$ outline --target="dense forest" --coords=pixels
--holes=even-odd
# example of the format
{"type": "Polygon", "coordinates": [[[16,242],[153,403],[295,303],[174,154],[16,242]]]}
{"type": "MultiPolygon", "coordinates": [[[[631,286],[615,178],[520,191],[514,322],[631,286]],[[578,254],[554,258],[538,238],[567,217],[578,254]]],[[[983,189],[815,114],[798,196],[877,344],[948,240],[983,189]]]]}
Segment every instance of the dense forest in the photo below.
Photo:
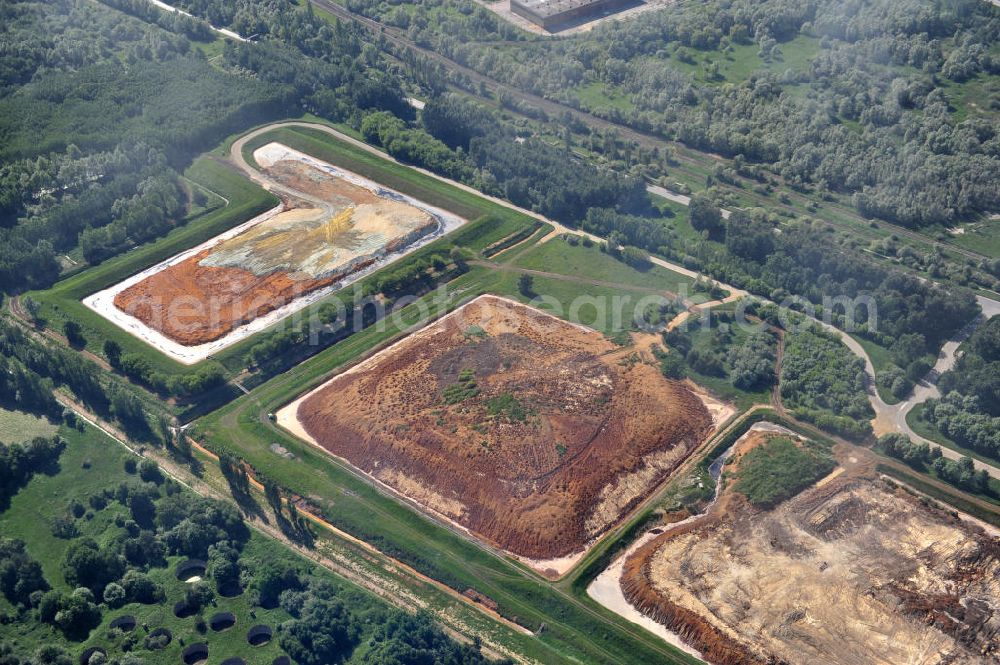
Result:
{"type": "Polygon", "coordinates": [[[819,315],[826,301],[832,323],[843,327],[852,323],[858,333],[888,347],[907,333],[920,335],[918,349],[900,357],[911,361],[929,349],[938,349],[941,343],[975,316],[979,308],[971,293],[961,288],[947,288],[917,279],[880,264],[856,249],[839,245],[823,225],[802,220],[783,226],[777,234],[762,211],[736,212],[723,223],[717,209],[701,218],[692,207],[692,225],[717,242],[683,240],[657,220],[592,208],[580,226],[585,230],[599,235],[620,234],[628,243],[673,259],[725,283],[729,283],[780,303],[793,296],[810,301],[819,315]],[[850,306],[836,304],[842,296],[852,301],[850,306]]]}
{"type": "MultiPolygon", "coordinates": [[[[52,484],[86,481],[82,497],[74,486],[64,504],[48,507],[46,527],[59,547],[56,571],[41,565],[42,544],[8,537],[0,537],[0,591],[5,601],[0,623],[5,627],[0,662],[11,665],[67,662],[110,612],[160,606],[169,615],[169,603],[176,601],[198,635],[208,633],[204,615],[213,613],[218,601],[237,596],[245,598],[251,612],[279,608],[290,618],[276,627],[278,645],[299,664],[326,665],[350,661],[355,650],[365,643],[364,663],[431,663],[477,665],[488,662],[474,644],[458,644],[447,636],[428,614],[412,615],[389,606],[269,542],[250,548],[251,532],[234,505],[199,497],[167,477],[153,460],[124,456],[117,469],[96,484],[88,475],[89,460],[80,468],[61,468],[60,461],[68,443],[59,437],[0,447],[0,513],[10,520],[25,519],[23,507],[11,507],[10,499],[40,472],[53,477],[52,484]],[[164,580],[175,576],[166,570],[180,558],[201,562],[204,578],[188,583],[164,580]]],[[[100,639],[105,651],[85,663],[117,662],[141,665],[172,640],[149,628],[127,632],[110,628],[100,639]],[[123,656],[108,656],[112,650],[123,656]]],[[[278,494],[276,514],[286,520],[278,494]]],[[[72,445],[79,446],[86,440],[74,435],[72,445]]],[[[88,450],[101,448],[87,442],[88,450]]]]}
{"type": "Polygon", "coordinates": [[[284,105],[283,93],[251,81],[233,86],[238,79],[210,67],[185,37],[124,16],[95,3],[66,0],[51,3],[17,2],[4,4],[3,38],[21,58],[5,60],[0,76],[0,285],[4,291],[50,285],[62,269],[57,257],[83,244],[87,260],[98,261],[124,249],[127,241],[141,242],[163,233],[180,219],[186,206],[171,160],[183,160],[199,152],[226,133],[277,110],[284,105]]]}
{"type": "MultiPolygon", "coordinates": [[[[698,239],[682,238],[653,213],[640,179],[613,175],[578,159],[566,146],[555,146],[534,138],[522,138],[493,112],[454,94],[443,94],[431,100],[413,123],[381,117],[374,123],[362,122],[366,136],[388,148],[397,157],[456,178],[594,234],[617,238],[619,243],[665,256],[719,280],[780,302],[794,295],[821,307],[825,297],[854,299],[859,305],[848,312],[843,305],[831,309],[831,320],[840,326],[855,320],[858,333],[894,350],[894,359],[903,378],[896,387],[905,393],[926,369],[922,358],[974,317],[979,309],[971,293],[960,288],[936,286],[887,267],[854,246],[845,245],[824,225],[805,219],[783,224],[777,233],[774,219],[763,210],[735,211],[727,220],[707,197],[695,196],[691,205],[691,225],[702,234],[698,239]],[[394,153],[394,140],[407,149],[394,153]]],[[[891,386],[897,375],[885,378],[891,386]]]]}
{"type": "Polygon", "coordinates": [[[925,471],[929,470],[942,480],[970,492],[993,494],[990,484],[990,475],[986,469],[976,470],[972,459],[966,456],[953,460],[944,457],[940,447],[932,446],[927,443],[914,443],[904,434],[894,433],[880,436],[876,446],[885,454],[899,459],[918,470],[925,471]]]}
{"type": "Polygon", "coordinates": [[[362,133],[369,142],[385,147],[387,152],[400,160],[422,166],[471,185],[488,194],[498,196],[567,224],[575,224],[594,208],[609,208],[627,211],[650,209],[642,180],[598,168],[573,155],[566,146],[554,146],[536,137],[521,136],[493,113],[457,95],[445,93],[430,100],[420,114],[419,120],[409,124],[387,113],[368,114],[361,124],[362,133]]]}
{"type": "Polygon", "coordinates": [[[997,210],[1000,205],[1000,152],[996,124],[1000,93],[995,86],[973,105],[956,107],[956,99],[1000,70],[1000,9],[980,0],[932,3],[921,0],[875,0],[828,3],[779,0],[673,4],[667,10],[644,13],[641,20],[609,22],[584,33],[553,40],[515,34],[498,16],[465,0],[437,0],[413,6],[370,0],[350,0],[350,8],[406,30],[408,37],[496,79],[630,126],[738,160],[739,169],[756,178],[756,164],[795,188],[850,193],[859,212],[909,226],[954,222],[976,212],[997,210]],[[618,96],[619,103],[600,102],[618,96]],[[590,90],[600,91],[596,103],[590,90]]]}
{"type": "Polygon", "coordinates": [[[858,305],[848,312],[843,305],[831,308],[831,321],[842,326],[854,320],[858,333],[888,348],[892,345],[901,380],[895,374],[885,379],[904,393],[925,372],[924,357],[976,315],[978,307],[971,293],[962,289],[937,286],[886,267],[855,247],[842,245],[825,225],[800,220],[783,225],[777,234],[773,219],[763,210],[736,211],[725,221],[718,208],[704,197],[696,196],[691,205],[691,225],[703,235],[695,240],[681,238],[652,212],[640,179],[612,175],[576,158],[565,146],[554,146],[534,138],[522,138],[491,112],[456,95],[447,93],[431,100],[414,123],[383,117],[362,123],[366,135],[394,152],[393,145],[406,145],[395,156],[467,182],[488,193],[495,194],[592,233],[617,239],[622,244],[661,254],[718,279],[780,302],[794,295],[821,306],[825,297],[854,299],[858,305]]]}
{"type": "Polygon", "coordinates": [[[671,352],[659,355],[660,368],[664,375],[670,378],[682,378],[688,369],[702,376],[724,378],[736,389],[744,391],[757,391],[771,387],[776,380],[775,365],[777,339],[775,333],[769,330],[748,331],[738,337],[734,332],[736,317],[730,313],[720,312],[713,315],[714,326],[705,343],[695,345],[696,332],[682,325],[662,334],[663,341],[671,352]]]}
{"type": "Polygon", "coordinates": [[[871,431],[870,420],[874,415],[867,396],[864,363],[833,335],[810,326],[808,329],[792,332],[786,336],[785,354],[781,372],[781,393],[785,406],[798,418],[852,438],[862,438],[871,431]]]}
{"type": "Polygon", "coordinates": [[[105,5],[78,0],[25,0],[3,4],[0,37],[16,57],[4,58],[0,72],[0,289],[8,291],[49,286],[62,271],[61,256],[79,247],[85,260],[93,264],[160,235],[182,221],[191,202],[180,185],[177,170],[229,134],[261,122],[310,109],[337,120],[367,108],[408,112],[397,79],[379,66],[378,51],[364,50],[359,39],[345,27],[332,28],[304,9],[255,2],[264,22],[280,34],[260,45],[225,46],[223,67],[211,65],[197,45],[211,37],[203,22],[146,8],[148,4],[113,0],[108,3],[142,19],[132,18],[105,5]]]}

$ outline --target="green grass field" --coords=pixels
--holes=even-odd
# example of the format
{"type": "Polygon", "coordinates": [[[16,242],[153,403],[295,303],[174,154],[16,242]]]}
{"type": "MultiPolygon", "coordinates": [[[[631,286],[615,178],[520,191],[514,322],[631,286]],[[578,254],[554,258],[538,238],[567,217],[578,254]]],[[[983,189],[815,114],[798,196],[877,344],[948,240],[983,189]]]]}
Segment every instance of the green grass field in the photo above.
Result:
{"type": "Polygon", "coordinates": [[[660,266],[651,265],[646,269],[637,269],[599,250],[597,246],[586,247],[580,244],[574,246],[559,237],[536,246],[523,253],[514,261],[514,265],[528,269],[554,273],[591,280],[638,287],[645,289],[660,289],[675,294],[685,290],[693,296],[692,289],[695,280],[689,277],[660,266]]]}
{"type": "Polygon", "coordinates": [[[59,429],[57,425],[42,417],[20,411],[10,410],[0,407],[0,444],[21,443],[37,437],[50,437],[59,429]]]}
{"type": "Polygon", "coordinates": [[[996,258],[1000,257],[1000,219],[983,218],[983,219],[959,225],[961,232],[947,235],[947,241],[952,244],[996,258]]]}
{"type": "Polygon", "coordinates": [[[959,83],[948,80],[941,81],[941,86],[945,91],[951,106],[954,110],[953,116],[957,123],[969,118],[983,119],[995,122],[1000,116],[1000,112],[990,103],[1000,100],[1000,81],[984,73],[979,73],[966,81],[959,83]]]}
{"type": "Polygon", "coordinates": [[[637,305],[650,294],[594,285],[577,283],[542,277],[534,277],[532,295],[528,296],[520,292],[518,285],[519,273],[503,273],[499,280],[492,284],[489,291],[533,306],[566,320],[584,325],[606,334],[610,334],[634,328],[637,305]]]}
{"type": "Polygon", "coordinates": [[[650,199],[655,208],[659,211],[666,225],[672,228],[681,239],[687,241],[702,241],[702,235],[690,225],[688,207],[653,194],[649,194],[650,199]]]}
{"type": "Polygon", "coordinates": [[[574,90],[581,104],[591,110],[613,108],[625,112],[634,110],[634,105],[629,97],[621,91],[601,82],[595,81],[578,87],[574,90]]]}
{"type": "MultiPolygon", "coordinates": [[[[668,59],[669,66],[683,72],[691,74],[698,82],[709,84],[737,83],[746,80],[753,72],[762,70],[780,74],[787,70],[800,71],[808,68],[812,60],[820,50],[819,39],[801,34],[790,40],[777,45],[778,51],[775,56],[767,60],[761,57],[759,45],[755,43],[735,44],[727,51],[704,51],[692,48],[682,48],[678,50],[686,56],[682,59],[675,55],[668,59]],[[709,63],[716,63],[719,72],[714,77],[710,75],[709,63]]],[[[797,86],[784,86],[789,93],[802,95],[806,94],[807,90],[797,90],[797,86]]],[[[657,58],[649,57],[652,62],[664,62],[657,58]]]]}

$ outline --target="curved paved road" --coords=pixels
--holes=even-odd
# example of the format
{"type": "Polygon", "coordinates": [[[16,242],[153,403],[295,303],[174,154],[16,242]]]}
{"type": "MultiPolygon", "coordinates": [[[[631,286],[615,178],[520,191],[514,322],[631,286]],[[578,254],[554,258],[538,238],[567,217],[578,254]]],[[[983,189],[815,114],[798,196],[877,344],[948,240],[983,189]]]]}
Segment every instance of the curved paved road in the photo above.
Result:
{"type": "Polygon", "coordinates": [[[299,190],[267,177],[259,170],[250,165],[244,158],[242,152],[244,147],[249,140],[262,132],[256,131],[237,140],[231,146],[229,158],[234,163],[245,173],[247,177],[269,191],[275,193],[282,193],[290,197],[302,200],[316,208],[322,210],[324,214],[328,216],[333,214],[333,208],[329,201],[299,190]]]}
{"type": "MultiPolygon", "coordinates": [[[[905,434],[914,442],[926,443],[932,447],[940,448],[944,457],[955,460],[965,457],[961,453],[926,439],[913,431],[906,419],[908,413],[917,405],[929,399],[940,397],[936,382],[939,376],[954,366],[958,347],[982,323],[994,316],[1000,315],[1000,302],[980,296],[976,296],[983,312],[943,345],[935,365],[917,385],[907,399],[894,405],[887,404],[880,396],[876,388],[874,367],[866,351],[855,339],[846,333],[828,324],[821,324],[838,336],[853,352],[864,360],[867,374],[867,390],[871,404],[876,414],[873,420],[873,427],[876,435],[897,432],[905,434]]],[[[974,459],[975,469],[985,469],[993,478],[1000,478],[1000,467],[974,459]]]]}

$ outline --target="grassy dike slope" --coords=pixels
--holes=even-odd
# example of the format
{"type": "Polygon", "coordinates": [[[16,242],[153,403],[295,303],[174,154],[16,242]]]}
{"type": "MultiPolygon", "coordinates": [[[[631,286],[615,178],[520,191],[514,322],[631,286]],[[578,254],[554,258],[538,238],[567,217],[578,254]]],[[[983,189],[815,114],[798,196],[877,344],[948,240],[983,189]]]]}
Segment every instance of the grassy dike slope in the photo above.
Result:
{"type": "Polygon", "coordinates": [[[225,205],[192,216],[165,236],[63,279],[49,289],[27,294],[41,304],[41,315],[52,329],[61,330],[64,321],[73,320],[80,324],[87,342],[86,349],[101,355],[104,340],[113,339],[121,345],[125,353],[141,353],[155,370],[169,375],[191,371],[187,367],[157,352],[140,340],[123,332],[118,327],[83,305],[81,300],[92,293],[112,285],[146,268],[213,237],[276,205],[277,198],[222,164],[205,157],[197,159],[185,173],[185,177],[228,201],[225,205]]]}
{"type": "MultiPolygon", "coordinates": [[[[401,335],[400,331],[372,326],[342,341],[195,423],[199,437],[210,448],[231,450],[282,485],[313,499],[327,521],[461,592],[471,587],[499,602],[501,613],[534,630],[545,626],[538,639],[554,657],[588,663],[687,663],[696,661],[581,596],[544,581],[519,564],[495,554],[387,496],[329,456],[277,428],[266,416],[293,398],[401,335]],[[273,454],[268,446],[278,442],[297,456],[293,461],[273,454]]],[[[416,322],[422,306],[433,316],[443,314],[481,292],[492,292],[504,277],[477,268],[451,284],[453,297],[442,301],[430,295],[401,311],[402,323],[416,322]]]]}
{"type": "MultiPolygon", "coordinates": [[[[141,355],[153,372],[169,377],[197,372],[210,363],[219,363],[229,374],[238,374],[248,363],[247,354],[254,344],[285,325],[281,322],[217,354],[213,359],[189,366],[174,361],[85,307],[80,301],[86,296],[217,235],[276,205],[278,199],[219,160],[217,151],[197,159],[185,173],[186,179],[209,192],[224,205],[192,215],[182,225],[163,237],[65,278],[49,289],[27,294],[41,304],[41,315],[52,330],[61,331],[65,321],[74,320],[82,326],[87,350],[101,356],[104,340],[113,339],[121,345],[124,353],[141,355]]],[[[393,269],[433,252],[447,251],[454,244],[476,252],[525,228],[536,228],[539,222],[524,215],[338,140],[325,133],[304,128],[284,128],[261,134],[248,147],[248,151],[270,141],[282,141],[295,148],[472,220],[467,225],[386,267],[393,269]]],[[[229,399],[236,393],[232,390],[220,389],[209,400],[216,405],[229,399]]],[[[236,137],[232,137],[222,144],[225,151],[236,137]]],[[[376,279],[380,271],[364,279],[376,279]]]]}

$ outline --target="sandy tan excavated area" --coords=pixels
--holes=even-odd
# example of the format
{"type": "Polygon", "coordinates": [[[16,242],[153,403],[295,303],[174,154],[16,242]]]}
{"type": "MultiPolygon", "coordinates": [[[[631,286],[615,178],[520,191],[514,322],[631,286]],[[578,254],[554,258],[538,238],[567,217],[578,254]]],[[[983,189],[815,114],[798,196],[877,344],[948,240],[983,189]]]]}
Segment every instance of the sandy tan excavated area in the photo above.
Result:
{"type": "Polygon", "coordinates": [[[269,180],[281,186],[285,210],[117,292],[113,305],[169,338],[184,345],[197,345],[215,341],[232,330],[313,291],[331,285],[439,229],[435,215],[370,183],[341,177],[330,167],[273,142],[258,149],[254,155],[269,180]]]}
{"type": "Polygon", "coordinates": [[[280,411],[279,422],[440,516],[457,523],[485,541],[521,557],[545,560],[576,554],[616,522],[670,474],[714,429],[711,413],[687,385],[665,379],[652,363],[626,362],[627,354],[599,334],[505,299],[483,296],[349,370],[280,411]]]}
{"type": "Polygon", "coordinates": [[[634,606],[675,633],[711,663],[728,665],[776,663],[865,665],[869,664],[996,663],[1000,649],[1000,540],[944,511],[924,505],[915,497],[869,474],[839,470],[813,487],[767,512],[753,507],[727,488],[712,514],[661,534],[638,547],[625,563],[621,581],[625,597],[634,606]]]}

